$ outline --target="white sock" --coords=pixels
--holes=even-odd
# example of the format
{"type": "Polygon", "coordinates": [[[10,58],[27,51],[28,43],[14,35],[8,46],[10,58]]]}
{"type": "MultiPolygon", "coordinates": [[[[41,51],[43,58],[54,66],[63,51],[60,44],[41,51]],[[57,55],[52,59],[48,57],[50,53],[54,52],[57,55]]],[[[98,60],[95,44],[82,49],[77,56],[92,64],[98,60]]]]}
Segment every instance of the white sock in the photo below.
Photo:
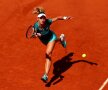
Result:
{"type": "Polygon", "coordinates": [[[64,36],[65,38],[64,34],[61,34],[60,37],[61,41],[64,41],[64,36]]]}

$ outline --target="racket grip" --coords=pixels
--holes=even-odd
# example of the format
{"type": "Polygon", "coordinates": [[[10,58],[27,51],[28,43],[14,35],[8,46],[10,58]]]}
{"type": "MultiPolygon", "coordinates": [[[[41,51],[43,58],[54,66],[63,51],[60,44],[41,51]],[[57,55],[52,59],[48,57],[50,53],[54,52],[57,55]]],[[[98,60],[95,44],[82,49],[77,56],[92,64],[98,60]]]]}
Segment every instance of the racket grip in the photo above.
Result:
{"type": "Polygon", "coordinates": [[[37,37],[37,33],[35,31],[35,34],[34,32],[30,38],[34,38],[37,37]]]}

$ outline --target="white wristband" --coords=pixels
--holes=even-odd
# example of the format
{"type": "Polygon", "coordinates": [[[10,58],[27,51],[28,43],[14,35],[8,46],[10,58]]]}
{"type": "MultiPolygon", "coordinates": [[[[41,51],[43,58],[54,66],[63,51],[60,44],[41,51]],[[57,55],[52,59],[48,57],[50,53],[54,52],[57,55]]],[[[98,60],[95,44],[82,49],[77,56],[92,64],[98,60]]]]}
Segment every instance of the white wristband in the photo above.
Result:
{"type": "Polygon", "coordinates": [[[62,18],[65,20],[68,18],[65,16],[62,18]]]}

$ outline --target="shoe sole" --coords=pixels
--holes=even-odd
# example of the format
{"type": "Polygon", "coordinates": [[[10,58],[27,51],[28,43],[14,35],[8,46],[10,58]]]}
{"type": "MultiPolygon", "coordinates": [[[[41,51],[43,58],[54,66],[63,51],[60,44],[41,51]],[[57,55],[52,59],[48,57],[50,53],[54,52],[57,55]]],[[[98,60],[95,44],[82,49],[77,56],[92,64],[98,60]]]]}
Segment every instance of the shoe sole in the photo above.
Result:
{"type": "Polygon", "coordinates": [[[48,80],[44,80],[42,77],[41,80],[45,83],[47,83],[48,80]]]}

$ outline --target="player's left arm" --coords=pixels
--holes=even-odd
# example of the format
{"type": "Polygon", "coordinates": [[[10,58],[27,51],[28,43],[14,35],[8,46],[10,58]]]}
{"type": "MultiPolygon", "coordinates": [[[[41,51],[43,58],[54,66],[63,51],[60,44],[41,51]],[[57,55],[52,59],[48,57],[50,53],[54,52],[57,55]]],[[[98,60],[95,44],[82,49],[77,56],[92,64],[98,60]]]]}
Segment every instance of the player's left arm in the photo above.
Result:
{"type": "Polygon", "coordinates": [[[52,22],[54,22],[60,20],[67,20],[72,18],[69,16],[57,16],[59,17],[52,18],[52,22]]]}

